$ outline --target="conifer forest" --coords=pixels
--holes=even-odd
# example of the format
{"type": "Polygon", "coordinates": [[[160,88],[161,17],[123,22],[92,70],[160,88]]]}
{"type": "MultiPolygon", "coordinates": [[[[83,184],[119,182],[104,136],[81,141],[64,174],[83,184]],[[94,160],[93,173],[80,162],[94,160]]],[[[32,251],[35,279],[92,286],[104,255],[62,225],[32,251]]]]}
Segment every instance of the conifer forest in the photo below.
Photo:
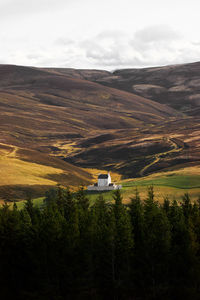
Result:
{"type": "Polygon", "coordinates": [[[162,205],[155,200],[153,187],[149,187],[147,197],[142,200],[136,188],[129,204],[123,204],[121,193],[117,189],[113,194],[113,198],[108,203],[100,193],[95,202],[90,204],[83,187],[74,194],[68,189],[64,189],[59,186],[47,192],[42,207],[35,207],[31,199],[26,200],[24,208],[19,210],[15,203],[12,208],[6,203],[0,208],[0,298],[4,300],[11,299],[27,300],[106,299],[120,299],[147,300],[160,299],[164,300],[189,299],[195,300],[200,298],[200,199],[192,203],[188,194],[183,195],[181,202],[165,198],[162,205]]]}

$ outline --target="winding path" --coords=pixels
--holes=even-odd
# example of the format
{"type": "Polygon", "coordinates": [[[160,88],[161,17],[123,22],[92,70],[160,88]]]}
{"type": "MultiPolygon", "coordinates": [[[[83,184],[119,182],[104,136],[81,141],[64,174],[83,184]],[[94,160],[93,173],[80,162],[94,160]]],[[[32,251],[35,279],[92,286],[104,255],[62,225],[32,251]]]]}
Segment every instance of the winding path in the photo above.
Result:
{"type": "Polygon", "coordinates": [[[18,149],[18,147],[13,145],[3,144],[5,143],[0,143],[0,145],[12,147],[12,149],[6,154],[3,156],[10,157],[16,157],[16,153],[18,149]]]}
{"type": "Polygon", "coordinates": [[[155,155],[154,156],[155,159],[149,164],[144,167],[139,173],[141,177],[144,176],[144,175],[149,168],[159,162],[161,158],[161,156],[165,156],[169,154],[170,153],[176,152],[180,152],[182,149],[182,147],[179,147],[176,143],[176,142],[169,138],[167,138],[167,141],[174,147],[171,150],[164,152],[159,153],[155,155]]]}

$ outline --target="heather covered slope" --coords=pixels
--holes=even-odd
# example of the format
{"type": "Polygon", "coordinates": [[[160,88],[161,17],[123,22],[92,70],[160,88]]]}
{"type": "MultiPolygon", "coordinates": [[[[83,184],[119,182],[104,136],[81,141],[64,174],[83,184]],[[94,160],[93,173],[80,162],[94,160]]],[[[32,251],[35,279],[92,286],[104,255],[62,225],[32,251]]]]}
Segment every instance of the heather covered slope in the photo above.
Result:
{"type": "Polygon", "coordinates": [[[34,148],[46,140],[57,139],[64,139],[68,140],[71,138],[88,136],[94,131],[112,129],[139,128],[147,124],[156,124],[172,117],[173,118],[179,115],[175,110],[133,94],[102,86],[98,84],[83,80],[71,78],[64,75],[60,75],[34,68],[11,66],[0,66],[0,101],[1,117],[0,121],[1,139],[15,144],[25,143],[34,148]]]}
{"type": "Polygon", "coordinates": [[[127,91],[157,102],[165,104],[178,110],[189,113],[192,109],[193,115],[197,109],[197,115],[200,105],[200,62],[195,62],[197,63],[184,64],[150,68],[131,69],[123,69],[110,72],[95,70],[85,70],[63,69],[59,72],[63,72],[69,76],[85,79],[92,81],[97,82],[106,86],[113,87],[117,89],[127,91]]]}
{"type": "Polygon", "coordinates": [[[55,70],[44,70],[28,67],[0,65],[0,127],[1,135],[0,139],[1,153],[1,176],[5,178],[1,183],[1,190],[5,191],[6,186],[17,189],[31,188],[35,186],[35,191],[41,184],[49,186],[59,183],[64,185],[87,184],[92,181],[89,173],[62,160],[63,157],[69,157],[76,149],[82,140],[95,136],[111,130],[111,136],[113,131],[134,128],[142,128],[146,124],[157,124],[180,115],[175,110],[138,96],[85,80],[70,77],[55,70]],[[43,165],[44,169],[41,175],[39,173],[43,165]]]}
{"type": "Polygon", "coordinates": [[[84,167],[96,168],[115,171],[122,174],[123,178],[129,178],[145,176],[152,173],[164,171],[164,172],[180,170],[181,169],[200,165],[200,118],[194,118],[188,117],[181,120],[176,120],[168,121],[158,125],[151,126],[141,129],[131,129],[121,130],[104,133],[97,135],[92,138],[85,138],[76,142],[72,151],[66,155],[65,160],[73,164],[84,167]]]}
{"type": "Polygon", "coordinates": [[[146,123],[143,129],[126,128],[126,130],[107,132],[97,133],[96,136],[85,138],[77,142],[74,148],[65,159],[80,166],[86,166],[104,168],[108,170],[113,169],[128,177],[144,176],[161,170],[166,172],[170,168],[174,170],[192,166],[200,164],[200,119],[199,108],[200,110],[199,93],[200,87],[199,85],[200,63],[194,63],[192,64],[178,65],[154,68],[118,70],[113,73],[99,70],[86,70],[64,69],[59,70],[70,76],[91,80],[98,83],[141,95],[158,102],[163,103],[175,108],[180,112],[185,112],[182,119],[167,120],[153,126],[146,123]]]}
{"type": "MultiPolygon", "coordinates": [[[[9,191],[19,191],[18,196],[22,195],[24,190],[32,190],[37,195],[41,194],[41,185],[48,187],[59,183],[63,185],[74,185],[87,184],[92,181],[91,170],[85,171],[81,168],[91,168],[109,170],[119,173],[123,178],[140,177],[157,172],[178,170],[193,167],[200,164],[200,131],[199,108],[197,104],[183,113],[179,111],[184,109],[184,97],[180,108],[180,99],[173,96],[172,92],[168,93],[176,105],[169,101],[169,105],[178,107],[178,111],[167,105],[168,101],[165,93],[156,94],[155,100],[166,104],[165,105],[132,93],[132,87],[128,93],[129,84],[133,78],[130,70],[118,71],[112,73],[99,70],[83,70],[51,68],[47,69],[6,65],[0,65],[0,136],[1,176],[6,179],[0,183],[3,194],[9,185],[9,191]],[[119,82],[124,83],[120,87],[119,82]],[[104,85],[112,85],[112,88],[104,85]]],[[[170,78],[166,72],[174,72],[175,67],[147,69],[144,77],[136,75],[139,84],[143,84],[143,78],[149,74],[149,78],[160,79],[160,84],[166,85],[170,78]]],[[[197,70],[190,78],[198,78],[197,70]]],[[[196,91],[194,87],[190,91],[192,96],[196,91]]],[[[132,70],[139,74],[145,70],[132,70]]],[[[180,76],[185,76],[188,72],[184,71],[180,76]]],[[[151,94],[146,94],[150,99],[151,94]]]]}
{"type": "Polygon", "coordinates": [[[200,105],[200,62],[194,63],[161,67],[138,69],[128,69],[116,70],[111,74],[103,78],[93,79],[102,84],[130,92],[161,103],[166,104],[180,111],[183,111],[187,113],[191,110],[199,109],[200,105]]]}
{"type": "Polygon", "coordinates": [[[90,183],[92,179],[91,175],[86,171],[74,166],[55,157],[50,156],[49,153],[45,153],[27,148],[27,146],[16,146],[0,143],[0,200],[5,199],[8,201],[13,200],[24,199],[28,196],[36,197],[44,194],[44,192],[59,183],[65,186],[69,186],[73,188],[83,184],[85,185],[90,183]]]}

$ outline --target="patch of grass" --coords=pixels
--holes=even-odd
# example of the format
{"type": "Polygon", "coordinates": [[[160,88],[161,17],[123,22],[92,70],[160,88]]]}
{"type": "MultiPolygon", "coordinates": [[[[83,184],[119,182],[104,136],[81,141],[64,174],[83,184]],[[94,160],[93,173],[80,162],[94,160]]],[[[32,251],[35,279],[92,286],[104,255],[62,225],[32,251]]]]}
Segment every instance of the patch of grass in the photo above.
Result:
{"type": "Polygon", "coordinates": [[[200,168],[194,167],[184,168],[184,169],[172,172],[161,173],[157,173],[141,178],[131,179],[125,180],[121,182],[125,195],[125,201],[129,201],[127,199],[128,195],[130,197],[133,193],[136,187],[137,187],[141,195],[141,198],[144,199],[146,198],[147,190],[148,186],[154,185],[155,196],[158,201],[162,202],[165,196],[167,196],[172,199],[175,198],[180,201],[183,195],[183,194],[187,192],[191,195],[191,200],[196,201],[200,194],[200,168]]]}
{"type": "Polygon", "coordinates": [[[180,176],[182,175],[177,175],[169,174],[168,176],[159,178],[151,179],[147,179],[130,181],[123,183],[124,188],[125,187],[136,186],[148,186],[152,185],[157,186],[165,186],[172,187],[180,189],[187,189],[200,188],[200,176],[196,175],[186,175],[180,176]]]}
{"type": "MultiPolygon", "coordinates": [[[[130,202],[130,198],[134,196],[136,186],[140,194],[142,200],[145,200],[147,197],[147,190],[150,185],[154,185],[155,199],[161,203],[167,195],[171,200],[175,198],[179,201],[181,200],[184,193],[189,192],[191,197],[192,201],[196,201],[200,194],[200,168],[196,167],[191,167],[180,170],[173,171],[167,172],[157,173],[141,178],[130,179],[124,180],[120,180],[120,175],[116,173],[111,173],[112,180],[122,184],[122,188],[121,192],[123,197],[124,204],[130,202]]],[[[105,200],[112,202],[113,200],[113,191],[109,191],[99,192],[90,191],[86,193],[92,205],[99,195],[102,194],[105,200]]],[[[93,175],[93,181],[97,181],[97,177],[99,173],[105,173],[105,171],[96,169],[85,169],[93,175]]],[[[43,197],[33,199],[34,205],[39,206],[43,205],[43,197]]],[[[20,210],[23,206],[25,201],[17,202],[17,204],[20,210]]],[[[76,192],[73,189],[72,192],[76,192]]]]}
{"type": "Polygon", "coordinates": [[[33,200],[34,206],[37,207],[42,207],[40,206],[44,204],[43,203],[44,197],[39,197],[41,198],[37,198],[33,200]]]}
{"type": "MultiPolygon", "coordinates": [[[[33,203],[35,207],[41,207],[43,204],[44,197],[41,197],[33,199],[33,203]]],[[[23,201],[16,202],[17,207],[19,210],[23,209],[26,201],[25,200],[21,200],[23,201]]],[[[13,204],[15,203],[11,202],[13,203],[8,203],[8,206],[9,204],[11,209],[13,208],[13,204]]]]}
{"type": "MultiPolygon", "coordinates": [[[[172,187],[162,186],[155,186],[154,184],[154,192],[156,201],[162,203],[165,197],[168,196],[171,200],[175,198],[178,202],[179,201],[183,198],[182,197],[187,190],[180,189],[172,187]]],[[[122,195],[124,204],[125,203],[129,203],[132,196],[134,198],[136,186],[138,190],[141,198],[143,200],[147,199],[148,187],[151,185],[139,185],[136,184],[132,186],[124,186],[121,190],[122,195]]],[[[95,192],[91,193],[91,192],[87,193],[87,195],[91,203],[92,204],[100,194],[103,195],[104,199],[108,202],[108,201],[113,202],[113,191],[107,191],[105,192],[95,192]]],[[[193,189],[189,190],[189,192],[193,201],[197,200],[198,197],[200,193],[200,189],[193,189]]]]}
{"type": "Polygon", "coordinates": [[[106,191],[102,192],[90,191],[91,192],[87,192],[87,197],[89,198],[91,205],[92,205],[99,196],[100,195],[102,195],[104,198],[106,202],[112,201],[113,197],[113,191],[106,191]]]}
{"type": "Polygon", "coordinates": [[[28,162],[20,160],[16,155],[16,151],[13,151],[12,154],[8,152],[0,156],[0,176],[1,180],[0,185],[4,186],[5,185],[25,184],[30,185],[38,184],[45,185],[53,185],[57,183],[52,180],[47,179],[48,174],[60,174],[64,172],[57,168],[42,165],[35,163],[28,162]]]}

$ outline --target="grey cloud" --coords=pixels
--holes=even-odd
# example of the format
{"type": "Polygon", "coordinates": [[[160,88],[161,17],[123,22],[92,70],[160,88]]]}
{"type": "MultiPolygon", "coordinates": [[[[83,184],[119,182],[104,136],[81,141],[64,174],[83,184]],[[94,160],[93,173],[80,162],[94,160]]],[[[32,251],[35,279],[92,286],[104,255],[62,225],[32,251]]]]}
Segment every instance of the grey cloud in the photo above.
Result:
{"type": "Polygon", "coordinates": [[[115,66],[120,63],[121,58],[118,52],[116,51],[103,51],[97,52],[90,50],[89,49],[86,53],[86,57],[89,59],[92,59],[94,63],[97,63],[102,66],[115,66]]]}
{"type": "Polygon", "coordinates": [[[116,36],[118,40],[118,33],[117,35],[113,37],[110,33],[104,34],[106,33],[103,33],[96,36],[96,37],[91,40],[81,41],[80,46],[84,48],[86,58],[90,60],[94,63],[98,63],[98,64],[107,66],[111,65],[115,65],[120,61],[120,57],[119,48],[117,45],[116,36]],[[109,41],[106,40],[109,39],[109,41]]]}
{"type": "Polygon", "coordinates": [[[55,41],[54,42],[55,45],[67,46],[71,45],[70,46],[75,44],[77,42],[69,38],[59,37],[61,38],[59,38],[55,41]]]}
{"type": "Polygon", "coordinates": [[[8,63],[18,63],[26,65],[45,66],[49,66],[83,68],[98,68],[111,70],[120,68],[137,67],[148,67],[187,62],[197,60],[200,56],[200,48],[190,42],[185,43],[184,39],[174,39],[180,35],[171,35],[171,41],[167,34],[165,35],[166,39],[160,37],[160,33],[154,34],[154,39],[149,43],[149,38],[145,39],[144,32],[136,32],[134,39],[119,31],[104,31],[99,34],[91,38],[83,39],[80,41],[63,36],[57,39],[52,43],[48,44],[43,47],[34,49],[23,48],[23,52],[21,52],[21,46],[16,50],[11,53],[7,54],[8,59],[8,63]]]}
{"type": "Polygon", "coordinates": [[[191,43],[193,44],[191,45],[197,46],[195,47],[199,47],[200,45],[200,41],[195,41],[191,43]]]}
{"type": "Polygon", "coordinates": [[[2,3],[0,3],[0,15],[1,19],[12,17],[17,17],[25,14],[27,15],[52,10],[57,10],[66,5],[69,1],[63,0],[58,0],[60,1],[54,0],[9,0],[11,1],[6,1],[2,3]]]}
{"type": "Polygon", "coordinates": [[[175,60],[178,55],[178,50],[180,46],[182,40],[181,35],[170,27],[166,25],[158,25],[154,26],[147,27],[137,31],[134,35],[134,37],[128,41],[129,45],[133,52],[137,53],[139,57],[139,62],[144,66],[162,65],[174,63],[175,60]]]}
{"type": "Polygon", "coordinates": [[[30,53],[32,54],[28,54],[26,55],[27,59],[33,60],[37,60],[43,57],[42,56],[41,54],[30,53]]]}
{"type": "Polygon", "coordinates": [[[6,60],[5,59],[1,59],[0,57],[0,64],[6,64],[6,60]]]}
{"type": "Polygon", "coordinates": [[[120,47],[116,46],[111,47],[109,48],[101,46],[98,47],[97,44],[95,48],[90,48],[85,50],[86,58],[95,65],[98,65],[102,67],[116,68],[117,67],[133,65],[134,64],[141,65],[142,63],[138,57],[137,56],[137,55],[131,57],[127,56],[126,55],[123,51],[120,51],[120,47]]]}
{"type": "Polygon", "coordinates": [[[197,54],[191,42],[191,49],[187,51],[184,51],[184,40],[178,32],[167,26],[163,25],[159,25],[157,26],[152,26],[136,32],[133,39],[127,36],[122,32],[118,31],[110,32],[103,32],[99,34],[91,39],[82,41],[79,46],[84,50],[86,59],[94,66],[103,66],[111,68],[128,67],[147,67],[149,66],[173,64],[177,62],[184,62],[184,59],[188,60],[188,54],[190,51],[190,57],[197,57],[199,54],[199,50],[197,54]]]}
{"type": "Polygon", "coordinates": [[[101,39],[101,40],[109,38],[116,39],[114,40],[121,39],[123,36],[124,38],[125,33],[123,31],[117,30],[109,30],[107,31],[103,31],[96,36],[96,39],[101,39]]]}
{"type": "Polygon", "coordinates": [[[97,66],[112,68],[110,69],[121,67],[138,66],[138,67],[143,65],[143,59],[142,55],[135,50],[130,45],[130,38],[122,31],[104,31],[99,34],[91,39],[84,40],[80,43],[80,47],[85,50],[85,56],[88,61],[94,65],[99,65],[97,66]]]}
{"type": "Polygon", "coordinates": [[[154,25],[156,26],[151,26],[137,31],[134,36],[134,40],[139,41],[145,43],[151,43],[165,41],[169,41],[176,40],[181,38],[181,35],[170,27],[166,25],[154,25]]]}

